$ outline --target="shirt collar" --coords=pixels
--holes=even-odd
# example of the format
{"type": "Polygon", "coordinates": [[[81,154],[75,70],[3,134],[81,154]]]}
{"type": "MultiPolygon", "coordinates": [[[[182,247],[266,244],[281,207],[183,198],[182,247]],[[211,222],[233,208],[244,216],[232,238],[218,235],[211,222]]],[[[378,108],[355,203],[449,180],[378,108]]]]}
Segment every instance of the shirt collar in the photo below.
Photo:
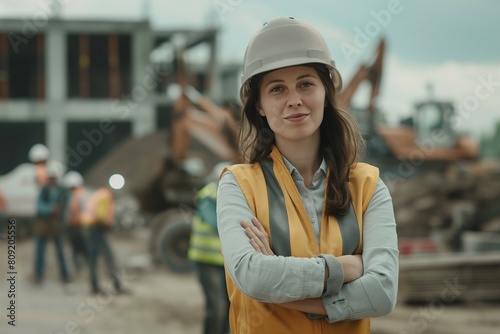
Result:
{"type": "MultiPolygon", "coordinates": [[[[296,173],[296,175],[300,175],[300,174],[296,168],[282,155],[281,154],[284,163],[289,172],[292,176],[296,173]]],[[[315,172],[314,177],[315,179],[318,175],[318,172],[323,172],[325,176],[327,173],[327,166],[326,162],[324,158],[322,158],[322,161],[318,170],[315,172]]]]}

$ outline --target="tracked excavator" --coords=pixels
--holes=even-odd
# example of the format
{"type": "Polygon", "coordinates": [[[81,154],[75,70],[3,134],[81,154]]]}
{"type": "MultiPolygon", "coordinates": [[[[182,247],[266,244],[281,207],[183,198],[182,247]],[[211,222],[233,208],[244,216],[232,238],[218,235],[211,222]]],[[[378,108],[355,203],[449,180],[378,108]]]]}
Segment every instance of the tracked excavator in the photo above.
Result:
{"type": "Polygon", "coordinates": [[[432,169],[447,169],[449,165],[461,160],[473,161],[479,159],[479,153],[477,145],[471,137],[457,134],[451,125],[455,115],[453,103],[434,99],[420,102],[415,105],[415,114],[405,120],[398,126],[390,126],[380,121],[381,117],[375,105],[380,89],[386,43],[382,39],[376,48],[374,59],[367,64],[362,64],[340,95],[343,107],[351,112],[357,119],[362,128],[368,144],[366,160],[374,163],[386,172],[401,172],[399,178],[413,176],[394,169],[402,161],[409,161],[420,160],[423,169],[415,170],[417,175],[421,170],[432,169]],[[371,89],[367,107],[360,109],[352,106],[353,96],[363,82],[369,83],[371,89]]]}
{"type": "Polygon", "coordinates": [[[500,163],[493,161],[480,161],[478,146],[471,137],[457,133],[452,125],[456,123],[455,105],[451,102],[439,100],[433,97],[415,104],[414,114],[396,126],[390,126],[384,123],[375,105],[380,88],[386,42],[382,40],[378,45],[372,61],[361,66],[341,94],[344,108],[348,109],[357,119],[363,130],[367,143],[366,161],[379,167],[382,178],[389,187],[392,195],[400,244],[400,278],[399,299],[405,302],[430,302],[443,299],[443,292],[451,284],[465,288],[443,302],[500,300],[500,212],[500,163]],[[351,105],[352,99],[360,84],[367,81],[371,87],[369,103],[366,108],[358,109],[351,105]]]}

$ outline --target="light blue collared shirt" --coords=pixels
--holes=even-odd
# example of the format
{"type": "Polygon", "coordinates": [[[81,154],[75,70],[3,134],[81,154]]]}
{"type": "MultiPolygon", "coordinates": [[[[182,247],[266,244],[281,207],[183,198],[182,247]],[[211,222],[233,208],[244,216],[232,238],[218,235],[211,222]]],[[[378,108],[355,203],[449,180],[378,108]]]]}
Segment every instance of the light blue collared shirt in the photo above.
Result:
{"type": "Polygon", "coordinates": [[[327,165],[325,160],[323,159],[319,168],[315,173],[313,177],[312,187],[306,187],[303,178],[295,167],[283,156],[283,161],[290,173],[298,190],[312,224],[318,244],[319,242],[321,221],[324,203],[324,193],[326,186],[327,165]]]}

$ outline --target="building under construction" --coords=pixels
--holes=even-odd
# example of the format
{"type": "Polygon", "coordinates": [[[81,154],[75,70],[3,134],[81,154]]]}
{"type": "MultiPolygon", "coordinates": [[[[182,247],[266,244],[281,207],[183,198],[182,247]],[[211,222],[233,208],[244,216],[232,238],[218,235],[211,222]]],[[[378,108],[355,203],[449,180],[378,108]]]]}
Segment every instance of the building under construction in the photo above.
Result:
{"type": "Polygon", "coordinates": [[[69,168],[84,172],[112,148],[127,137],[139,137],[169,126],[171,120],[170,103],[164,90],[174,78],[175,66],[175,54],[170,53],[168,46],[176,39],[183,39],[186,51],[198,49],[197,54],[203,55],[188,65],[192,75],[196,80],[196,88],[218,101],[236,96],[237,66],[227,66],[223,68],[217,64],[217,27],[195,30],[155,30],[148,21],[65,20],[57,19],[47,20],[43,25],[23,19],[2,19],[0,26],[0,156],[9,158],[0,159],[0,175],[8,172],[21,163],[27,161],[27,152],[34,143],[46,143],[55,159],[65,163],[69,168]]]}

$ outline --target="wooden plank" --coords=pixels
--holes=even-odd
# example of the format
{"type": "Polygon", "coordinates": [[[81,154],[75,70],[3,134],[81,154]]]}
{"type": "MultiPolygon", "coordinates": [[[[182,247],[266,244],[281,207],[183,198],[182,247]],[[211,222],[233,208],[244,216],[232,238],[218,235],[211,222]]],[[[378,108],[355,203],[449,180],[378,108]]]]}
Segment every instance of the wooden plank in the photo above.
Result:
{"type": "Polygon", "coordinates": [[[454,289],[454,299],[465,301],[477,301],[500,300],[500,251],[479,253],[453,253],[437,254],[408,258],[402,258],[400,262],[399,293],[399,300],[406,302],[430,302],[435,299],[440,299],[454,289]]]}
{"type": "Polygon", "coordinates": [[[120,93],[121,89],[120,84],[120,79],[119,56],[119,39],[118,35],[108,35],[108,53],[109,75],[109,90],[110,98],[116,99],[120,97],[120,93]]]}
{"type": "Polygon", "coordinates": [[[79,38],[79,94],[80,98],[88,98],[90,94],[89,69],[90,65],[89,50],[89,39],[88,35],[81,35],[79,38]]]}

